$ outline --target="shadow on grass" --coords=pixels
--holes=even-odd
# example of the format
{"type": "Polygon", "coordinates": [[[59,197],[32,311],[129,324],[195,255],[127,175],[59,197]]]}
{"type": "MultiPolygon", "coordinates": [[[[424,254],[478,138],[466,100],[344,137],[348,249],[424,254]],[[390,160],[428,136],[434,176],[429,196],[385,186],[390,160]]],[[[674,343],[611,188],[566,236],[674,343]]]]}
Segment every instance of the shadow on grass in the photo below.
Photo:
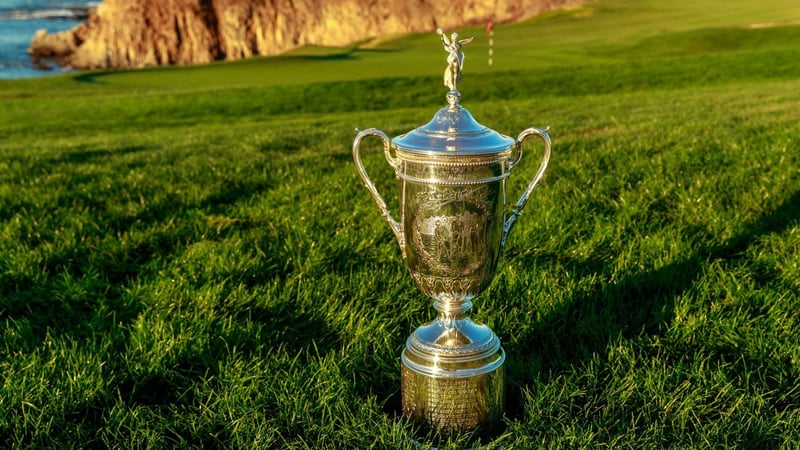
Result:
{"type": "Polygon", "coordinates": [[[72,151],[41,162],[44,164],[81,164],[90,163],[109,158],[119,157],[142,152],[152,149],[150,147],[142,146],[131,146],[113,150],[102,149],[81,151],[72,151]]]}
{"type": "MultiPolygon", "coordinates": [[[[341,49],[334,49],[322,50],[314,54],[312,49],[307,53],[290,54],[264,57],[254,57],[249,60],[241,60],[233,62],[225,62],[218,60],[208,64],[226,64],[230,65],[241,64],[247,64],[260,59],[268,61],[344,61],[361,59],[358,53],[388,53],[399,52],[403,48],[365,48],[352,47],[341,49]]],[[[91,84],[105,84],[103,78],[127,72],[147,72],[168,70],[173,71],[203,69],[202,65],[188,66],[152,67],[147,68],[88,71],[77,74],[72,78],[77,82],[91,84]]]]}
{"type": "MultiPolygon", "coordinates": [[[[194,386],[202,377],[216,374],[231,346],[242,352],[260,352],[266,344],[244,325],[225,328],[225,316],[204,344],[179,352],[155,370],[139,367],[126,361],[133,324],[154,300],[152,291],[141,289],[174,263],[191,244],[208,239],[223,239],[226,235],[213,229],[204,216],[226,215],[241,202],[246,202],[272,188],[273,179],[259,175],[208,189],[203,196],[159,195],[153,197],[147,208],[126,213],[124,208],[111,208],[116,193],[83,181],[75,182],[90,187],[97,202],[84,202],[79,191],[68,184],[51,211],[43,211],[43,204],[22,199],[16,212],[24,223],[31,215],[42,215],[44,226],[31,233],[20,233],[21,252],[28,254],[13,265],[0,260],[0,322],[18,331],[16,335],[2,341],[11,351],[7,358],[38,352],[48,353],[51,341],[73,343],[85,350],[99,345],[109,357],[105,362],[108,390],[64,406],[64,420],[90,430],[99,430],[107,423],[110,407],[120,402],[166,410],[172,405],[192,405],[196,403],[194,386]]],[[[290,311],[262,309],[246,312],[271,327],[283,327],[296,333],[292,345],[308,345],[308,340],[323,335],[314,342],[325,349],[338,339],[321,320],[290,311]],[[303,329],[292,328],[291,322],[306,324],[303,329]]],[[[70,167],[123,154],[147,151],[140,146],[110,151],[101,149],[56,156],[45,164],[64,164],[63,168],[57,167],[67,184],[81,178],[84,174],[68,171],[70,167]]],[[[73,429],[67,428],[50,437],[68,442],[73,429]]],[[[88,448],[97,443],[83,442],[88,448]]],[[[0,443],[5,441],[0,431],[0,443]]]]}
{"type": "MultiPolygon", "coordinates": [[[[31,336],[28,344],[35,346],[49,335],[79,339],[126,325],[135,319],[144,308],[130,289],[153,272],[153,261],[164,267],[191,243],[206,239],[206,234],[218,239],[218,233],[211,233],[206,218],[197,216],[197,210],[209,215],[225,215],[231,205],[246,201],[272,188],[273,180],[265,178],[254,180],[224,184],[217,190],[196,201],[187,202],[185,198],[177,196],[165,196],[133,216],[109,210],[107,198],[83,199],[77,189],[59,198],[58,207],[64,210],[64,216],[71,216],[75,200],[86,209],[78,215],[94,218],[78,230],[68,227],[59,231],[49,230],[26,237],[25,244],[39,260],[29,270],[23,271],[0,265],[0,319],[27,320],[31,336]],[[134,236],[116,245],[108,245],[108,236],[128,236],[134,236]],[[55,237],[60,233],[80,233],[73,239],[60,240],[55,237]]],[[[51,161],[74,165],[119,154],[145,151],[138,146],[116,151],[89,151],[57,157],[51,161]]],[[[21,204],[7,209],[0,221],[18,214],[22,217],[36,212],[37,205],[21,204]]]]}
{"type": "MultiPolygon", "coordinates": [[[[656,335],[665,331],[673,317],[675,299],[690,289],[702,275],[703,268],[710,262],[736,260],[754,242],[765,235],[782,232],[800,220],[800,191],[793,194],[777,208],[743,227],[743,232],[718,245],[700,246],[692,256],[654,270],[631,274],[617,283],[593,289],[589,288],[579,293],[556,310],[540,320],[538,324],[516,342],[504,344],[509,356],[507,363],[507,415],[516,421],[524,417],[523,387],[544,374],[563,371],[595,354],[606,354],[609,343],[620,336],[631,337],[644,333],[656,335]]],[[[603,272],[603,266],[598,262],[587,267],[584,263],[553,255],[581,278],[603,272]]],[[[684,236],[675,238],[692,239],[689,229],[684,236]]]]}
{"type": "Polygon", "coordinates": [[[54,171],[58,171],[54,166],[65,164],[83,164],[96,162],[111,158],[119,157],[144,152],[153,149],[151,147],[143,146],[133,146],[118,148],[111,150],[102,147],[92,148],[87,145],[81,145],[78,149],[56,154],[52,156],[43,157],[38,153],[33,152],[22,156],[9,156],[4,159],[8,162],[13,162],[28,166],[36,166],[32,169],[54,171]]]}
{"type": "Polygon", "coordinates": [[[349,60],[353,60],[358,59],[352,52],[348,51],[347,52],[335,53],[331,54],[309,55],[299,55],[293,58],[304,60],[313,60],[326,61],[349,60]]]}

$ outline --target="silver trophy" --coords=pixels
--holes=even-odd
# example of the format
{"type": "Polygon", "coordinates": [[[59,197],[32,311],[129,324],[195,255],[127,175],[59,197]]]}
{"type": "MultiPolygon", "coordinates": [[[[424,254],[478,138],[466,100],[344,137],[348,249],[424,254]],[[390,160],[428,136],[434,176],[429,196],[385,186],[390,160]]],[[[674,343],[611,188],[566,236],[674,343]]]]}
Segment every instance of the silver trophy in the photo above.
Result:
{"type": "Polygon", "coordinates": [[[374,128],[359,132],[353,144],[353,156],[360,175],[395,235],[416,285],[431,298],[438,318],[416,329],[407,340],[402,356],[402,413],[438,433],[494,429],[501,423],[504,409],[504,351],[497,336],[488,326],[474,322],[468,315],[473,300],[491,284],[507,238],[530,195],[543,175],[549,160],[551,143],[546,130],[531,127],[521,132],[516,140],[480,125],[460,103],[460,94],[457,89],[464,63],[463,46],[473,38],[459,40],[456,32],[449,37],[439,28],[440,39],[448,55],[444,76],[448,105],[439,110],[429,123],[390,140],[386,134],[374,128]],[[365,170],[359,154],[360,142],[367,136],[377,136],[382,140],[386,159],[399,179],[400,221],[395,220],[365,170]],[[514,207],[506,211],[506,179],[522,158],[522,142],[532,134],[544,142],[544,155],[537,172],[514,207]]]}

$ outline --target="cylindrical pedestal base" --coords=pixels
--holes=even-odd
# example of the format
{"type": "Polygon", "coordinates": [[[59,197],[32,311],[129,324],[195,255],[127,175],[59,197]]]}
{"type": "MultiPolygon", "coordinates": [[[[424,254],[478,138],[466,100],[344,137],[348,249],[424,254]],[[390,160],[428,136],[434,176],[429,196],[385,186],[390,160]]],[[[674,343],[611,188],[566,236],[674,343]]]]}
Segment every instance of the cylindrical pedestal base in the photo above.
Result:
{"type": "Polygon", "coordinates": [[[472,303],[467,301],[457,309],[450,305],[451,309],[445,311],[442,303],[438,302],[434,305],[441,312],[437,319],[416,329],[407,340],[402,356],[402,404],[403,414],[412,418],[424,428],[439,433],[453,433],[479,430],[479,434],[492,434],[500,423],[504,412],[504,379],[502,366],[505,360],[505,353],[498,338],[489,327],[474,322],[465,315],[472,303]]]}
{"type": "MultiPolygon", "coordinates": [[[[503,366],[498,366],[487,373],[467,377],[449,376],[455,374],[445,371],[436,375],[424,374],[409,368],[404,361],[401,368],[402,382],[402,404],[403,414],[414,419],[425,428],[444,433],[475,431],[493,433],[501,424],[504,408],[504,385],[503,366]]],[[[501,347],[499,356],[503,360],[505,356],[501,347]]]]}

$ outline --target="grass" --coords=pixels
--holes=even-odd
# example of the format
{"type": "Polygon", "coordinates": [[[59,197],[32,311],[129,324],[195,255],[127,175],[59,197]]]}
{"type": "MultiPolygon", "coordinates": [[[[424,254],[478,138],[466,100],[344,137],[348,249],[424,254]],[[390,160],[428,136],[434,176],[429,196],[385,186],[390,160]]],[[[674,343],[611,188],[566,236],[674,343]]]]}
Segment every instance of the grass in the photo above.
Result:
{"type": "MultiPolygon", "coordinates": [[[[445,60],[434,38],[405,36],[370,49],[312,49],[293,55],[195,67],[77,74],[0,83],[0,422],[0,446],[15,448],[414,448],[407,438],[416,432],[399,414],[399,355],[408,333],[434,313],[408,276],[393,237],[359,180],[349,152],[355,128],[378,127],[393,136],[426,123],[445,99],[439,76],[445,60]]],[[[505,448],[571,447],[656,448],[717,447],[780,448],[800,443],[800,251],[800,123],[800,26],[750,29],[744,25],[800,18],[795,2],[770,0],[769,7],[734,1],[721,11],[713,1],[635,2],[603,0],[583,8],[497,28],[495,68],[484,67],[479,41],[470,45],[462,89],[465,105],[479,121],[510,136],[531,125],[552,127],[553,163],[514,230],[492,288],[475,302],[474,316],[497,331],[508,354],[506,428],[494,443],[505,448]]],[[[365,164],[395,212],[394,179],[375,142],[364,141],[365,164]]],[[[534,145],[508,181],[511,202],[536,170],[534,145]]],[[[455,449],[475,442],[465,434],[443,445],[455,449]]]]}

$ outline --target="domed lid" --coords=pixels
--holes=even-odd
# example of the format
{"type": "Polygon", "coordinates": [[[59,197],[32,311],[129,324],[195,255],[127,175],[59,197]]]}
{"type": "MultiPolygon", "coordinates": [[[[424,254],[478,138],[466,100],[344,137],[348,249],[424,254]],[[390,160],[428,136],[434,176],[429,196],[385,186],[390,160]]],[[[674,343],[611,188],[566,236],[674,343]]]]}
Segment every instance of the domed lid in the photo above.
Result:
{"type": "Polygon", "coordinates": [[[459,104],[461,96],[457,89],[457,84],[460,80],[464,62],[462,46],[471,42],[473,38],[458,40],[458,33],[453,33],[449,39],[441,28],[436,31],[441,37],[442,44],[448,53],[447,64],[444,75],[444,85],[451,89],[447,95],[448,105],[439,110],[430,122],[407,133],[396,137],[391,140],[393,147],[397,150],[425,156],[469,156],[490,155],[503,152],[512,147],[515,142],[513,138],[500,134],[478,123],[467,110],[459,104]]]}

